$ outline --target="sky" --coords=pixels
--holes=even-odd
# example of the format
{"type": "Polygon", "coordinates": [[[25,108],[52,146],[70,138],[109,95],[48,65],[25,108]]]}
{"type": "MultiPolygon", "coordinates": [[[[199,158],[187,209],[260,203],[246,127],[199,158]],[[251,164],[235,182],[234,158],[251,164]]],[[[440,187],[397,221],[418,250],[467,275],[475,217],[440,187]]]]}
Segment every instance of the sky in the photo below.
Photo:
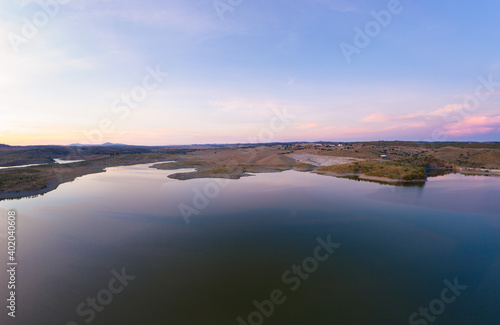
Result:
{"type": "Polygon", "coordinates": [[[381,140],[444,141],[500,141],[500,2],[496,0],[473,1],[387,0],[142,0],[3,0],[0,4],[0,142],[11,145],[124,143],[138,145],[165,145],[291,141],[358,141],[381,140]]]}

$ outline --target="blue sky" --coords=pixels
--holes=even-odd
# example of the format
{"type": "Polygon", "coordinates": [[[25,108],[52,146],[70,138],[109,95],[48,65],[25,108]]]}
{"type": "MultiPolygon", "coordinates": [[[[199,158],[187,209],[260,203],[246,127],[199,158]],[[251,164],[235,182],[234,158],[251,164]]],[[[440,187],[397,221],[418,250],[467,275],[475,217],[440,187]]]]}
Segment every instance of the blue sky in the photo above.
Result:
{"type": "Polygon", "coordinates": [[[374,1],[304,0],[300,1],[196,0],[138,1],[96,0],[5,0],[0,6],[0,144],[55,144],[115,142],[151,145],[272,141],[444,140],[500,141],[500,37],[499,2],[490,0],[481,2],[404,0],[374,1]],[[355,37],[360,29],[370,43],[346,58],[340,45],[356,46],[355,37]],[[275,125],[277,114],[292,116],[275,125]],[[377,22],[373,14],[384,16],[385,22],[377,22]],[[149,80],[149,90],[144,87],[145,77],[149,80]]]}

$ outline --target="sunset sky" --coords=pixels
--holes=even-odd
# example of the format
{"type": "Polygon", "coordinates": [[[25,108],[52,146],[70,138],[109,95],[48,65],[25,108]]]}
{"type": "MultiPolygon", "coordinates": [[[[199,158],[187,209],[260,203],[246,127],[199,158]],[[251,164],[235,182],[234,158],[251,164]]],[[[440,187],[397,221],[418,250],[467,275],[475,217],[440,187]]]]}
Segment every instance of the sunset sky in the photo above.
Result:
{"type": "Polygon", "coordinates": [[[91,143],[111,142],[144,145],[286,141],[435,140],[500,141],[500,1],[358,0],[147,0],[5,0],[0,2],[0,142],[12,145],[91,143]]]}

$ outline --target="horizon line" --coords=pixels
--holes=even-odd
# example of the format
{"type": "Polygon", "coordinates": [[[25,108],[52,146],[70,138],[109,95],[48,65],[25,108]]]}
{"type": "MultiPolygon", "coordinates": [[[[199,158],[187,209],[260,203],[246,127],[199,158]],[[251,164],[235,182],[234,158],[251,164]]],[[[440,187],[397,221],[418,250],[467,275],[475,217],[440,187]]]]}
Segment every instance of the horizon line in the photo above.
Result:
{"type": "Polygon", "coordinates": [[[381,142],[400,142],[423,143],[499,143],[500,141],[484,141],[462,140],[437,141],[417,140],[375,140],[353,141],[337,141],[329,140],[307,141],[302,141],[283,141],[261,142],[239,142],[217,143],[202,143],[180,144],[145,145],[139,144],[112,143],[108,142],[100,144],[87,144],[75,143],[66,145],[58,144],[36,144],[18,145],[14,144],[0,143],[0,146],[19,147],[49,146],[69,147],[86,146],[126,146],[149,147],[164,147],[197,146],[222,145],[254,145],[285,144],[308,143],[308,144],[319,143],[358,143],[381,142]]]}

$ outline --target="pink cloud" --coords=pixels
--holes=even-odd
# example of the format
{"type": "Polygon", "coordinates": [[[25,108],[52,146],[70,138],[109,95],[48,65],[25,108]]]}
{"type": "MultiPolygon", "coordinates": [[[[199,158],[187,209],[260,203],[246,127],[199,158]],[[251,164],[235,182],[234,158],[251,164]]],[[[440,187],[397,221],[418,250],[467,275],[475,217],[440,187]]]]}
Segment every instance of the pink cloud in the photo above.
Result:
{"type": "Polygon", "coordinates": [[[445,116],[460,110],[464,108],[464,105],[460,104],[450,104],[442,108],[432,111],[422,111],[412,114],[399,115],[394,116],[390,116],[380,113],[374,113],[362,119],[363,122],[373,123],[374,122],[386,122],[405,121],[419,119],[427,119],[434,118],[438,116],[445,116]]]}
{"type": "Polygon", "coordinates": [[[500,116],[472,116],[464,119],[461,123],[450,125],[444,127],[446,134],[450,136],[460,136],[469,135],[490,133],[496,131],[500,131],[500,116]]]}
{"type": "Polygon", "coordinates": [[[444,134],[451,136],[457,137],[464,136],[476,135],[489,133],[496,130],[494,129],[496,128],[484,127],[476,127],[474,128],[463,128],[445,131],[444,134]]]}
{"type": "Polygon", "coordinates": [[[362,119],[363,122],[383,122],[387,121],[387,116],[380,113],[374,113],[362,119]]]}
{"type": "Polygon", "coordinates": [[[302,129],[310,129],[318,127],[318,124],[314,123],[308,123],[310,124],[306,124],[297,126],[297,128],[302,129]]]}
{"type": "Polygon", "coordinates": [[[462,104],[449,104],[451,105],[446,105],[446,106],[440,109],[428,113],[428,115],[437,116],[445,116],[456,111],[458,111],[464,108],[465,106],[462,104]]]}

